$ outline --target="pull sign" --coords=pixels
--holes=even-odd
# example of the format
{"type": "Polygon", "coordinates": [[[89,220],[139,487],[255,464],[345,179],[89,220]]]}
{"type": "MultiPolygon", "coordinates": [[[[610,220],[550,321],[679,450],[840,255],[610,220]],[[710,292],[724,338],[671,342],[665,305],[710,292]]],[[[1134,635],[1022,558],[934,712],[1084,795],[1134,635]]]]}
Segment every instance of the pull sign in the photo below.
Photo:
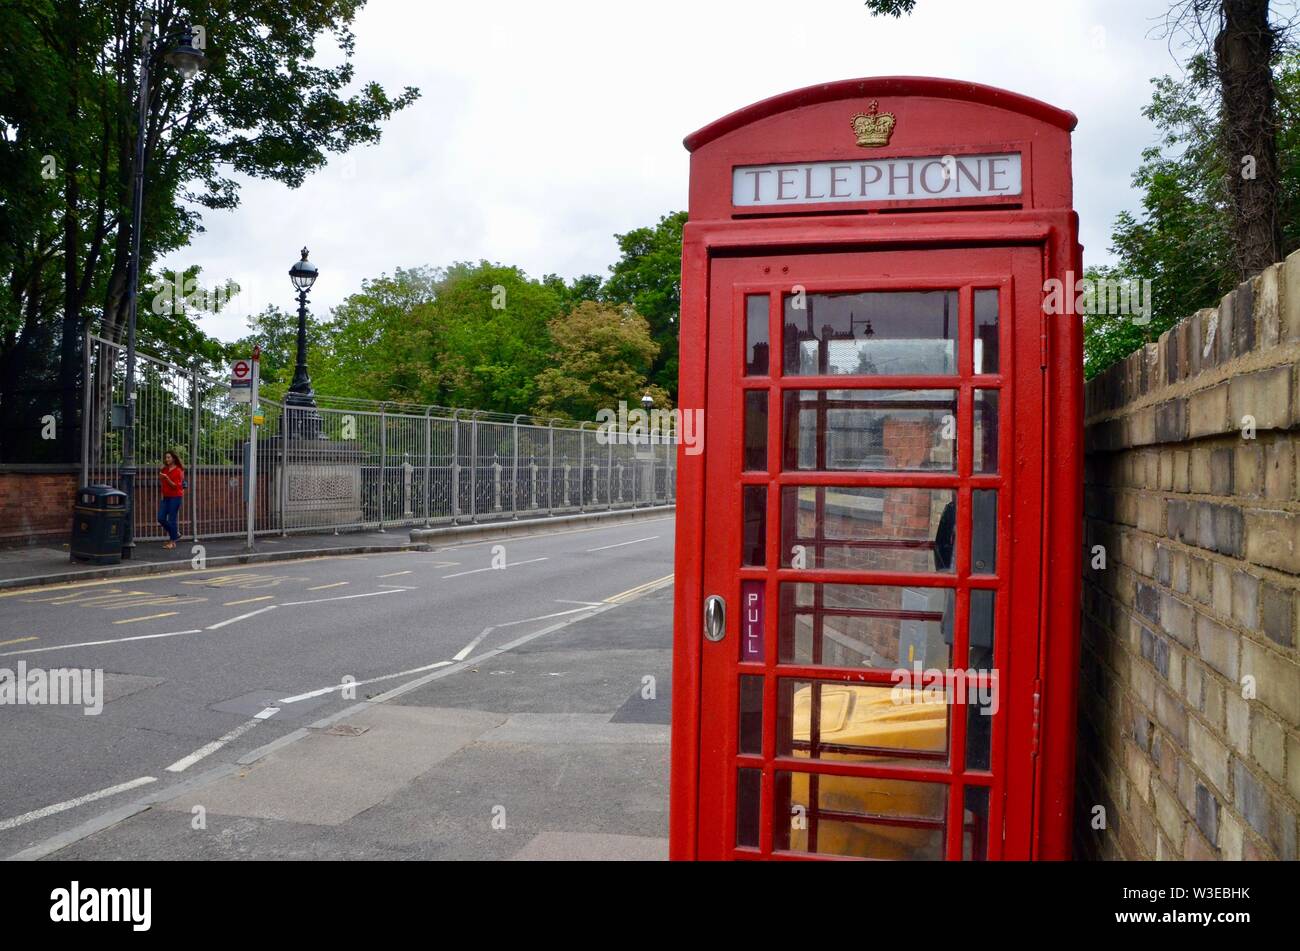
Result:
{"type": "Polygon", "coordinates": [[[741,596],[742,604],[741,637],[742,635],[741,656],[742,662],[761,662],[764,657],[765,583],[760,580],[744,580],[742,584],[741,596]]]}

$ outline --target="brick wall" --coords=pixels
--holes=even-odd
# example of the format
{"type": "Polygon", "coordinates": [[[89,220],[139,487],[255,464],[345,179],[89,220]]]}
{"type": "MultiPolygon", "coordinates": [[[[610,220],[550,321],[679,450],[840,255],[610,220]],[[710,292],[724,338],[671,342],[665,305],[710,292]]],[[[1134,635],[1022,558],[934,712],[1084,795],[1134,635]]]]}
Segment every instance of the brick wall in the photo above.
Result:
{"type": "Polygon", "coordinates": [[[31,466],[27,467],[7,467],[0,472],[0,546],[37,544],[42,545],[61,544],[67,541],[72,526],[72,508],[78,481],[78,472],[72,468],[31,466]]]}
{"type": "Polygon", "coordinates": [[[1296,859],[1300,794],[1300,504],[1297,500],[1297,448],[1300,440],[1300,261],[1300,252],[1227,295],[1217,309],[1202,310],[1087,385],[1084,615],[1076,837],[1079,856],[1112,859],[1296,859]],[[1096,805],[1105,807],[1106,829],[1093,829],[1096,805]]]}

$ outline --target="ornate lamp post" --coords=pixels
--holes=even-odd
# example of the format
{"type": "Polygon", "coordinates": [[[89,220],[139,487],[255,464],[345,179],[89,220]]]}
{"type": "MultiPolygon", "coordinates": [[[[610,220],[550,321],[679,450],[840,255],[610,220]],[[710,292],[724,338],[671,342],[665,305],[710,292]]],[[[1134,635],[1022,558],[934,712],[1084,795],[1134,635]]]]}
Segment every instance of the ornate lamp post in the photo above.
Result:
{"type": "Polygon", "coordinates": [[[316,409],[316,404],[307,366],[307,343],[306,330],[308,293],[318,277],[318,267],[308,260],[308,250],[305,246],[301,252],[301,259],[295,263],[288,272],[293,285],[298,291],[297,355],[294,376],[285,398],[286,409],[291,413],[290,426],[286,428],[286,434],[298,438],[314,439],[320,437],[322,432],[322,420],[316,409]]]}
{"type": "MultiPolygon", "coordinates": [[[[151,65],[164,43],[154,44],[152,15],[146,14],[141,35],[141,57],[138,98],[138,122],[133,163],[132,214],[131,241],[126,290],[127,300],[127,361],[125,387],[126,409],[123,436],[123,460],[120,469],[121,488],[127,497],[127,516],[123,536],[123,558],[130,558],[134,547],[135,486],[137,471],[135,428],[137,311],[143,200],[146,131],[149,107],[151,65]]],[[[163,60],[177,70],[185,81],[192,78],[208,63],[203,51],[193,45],[193,31],[188,24],[167,39],[177,44],[162,55],[163,60]]]]}

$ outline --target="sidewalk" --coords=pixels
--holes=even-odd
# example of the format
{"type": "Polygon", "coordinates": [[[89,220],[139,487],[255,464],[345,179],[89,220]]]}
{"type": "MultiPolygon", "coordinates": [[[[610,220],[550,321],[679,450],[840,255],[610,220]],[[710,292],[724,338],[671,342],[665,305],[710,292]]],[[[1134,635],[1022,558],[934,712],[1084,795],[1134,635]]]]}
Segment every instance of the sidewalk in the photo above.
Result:
{"type": "MultiPolygon", "coordinates": [[[[133,558],[112,566],[70,560],[68,545],[0,549],[0,589],[126,575],[137,575],[191,567],[195,542],[182,537],[174,550],[163,550],[161,541],[138,542],[133,558]]],[[[207,562],[269,560],[324,554],[354,554],[387,549],[413,548],[409,529],[401,528],[383,532],[302,534],[258,536],[255,541],[255,554],[250,556],[243,537],[202,539],[201,543],[207,562]]]]}
{"type": "MultiPolygon", "coordinates": [[[[396,526],[384,532],[374,531],[256,536],[252,553],[246,548],[244,536],[200,539],[206,565],[243,564],[316,556],[365,554],[394,550],[421,550],[497,537],[545,533],[581,525],[612,524],[644,518],[656,518],[674,509],[670,504],[641,508],[629,508],[521,519],[504,518],[428,528],[396,526]]],[[[164,550],[161,541],[138,542],[133,558],[112,566],[70,560],[69,545],[0,549],[0,590],[12,588],[123,576],[138,576],[192,567],[195,541],[182,537],[174,550],[164,550]]]]}
{"type": "Polygon", "coordinates": [[[340,859],[647,860],[667,857],[672,590],[671,585],[473,663],[449,668],[421,686],[357,705],[329,725],[323,721],[301,738],[244,757],[250,763],[211,770],[178,795],[173,789],[157,801],[141,800],[120,812],[121,820],[45,856],[54,859],[340,859]],[[200,805],[205,813],[206,829],[193,829],[200,805]]]}

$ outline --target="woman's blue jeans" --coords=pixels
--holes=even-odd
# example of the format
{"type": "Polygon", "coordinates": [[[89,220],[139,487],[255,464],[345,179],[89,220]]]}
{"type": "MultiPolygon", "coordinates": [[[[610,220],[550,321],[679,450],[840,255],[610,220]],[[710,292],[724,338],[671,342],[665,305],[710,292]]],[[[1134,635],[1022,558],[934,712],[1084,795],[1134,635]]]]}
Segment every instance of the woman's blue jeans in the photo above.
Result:
{"type": "Polygon", "coordinates": [[[179,538],[178,521],[179,513],[183,499],[182,497],[162,497],[158,511],[157,521],[168,534],[170,540],[174,542],[179,538]]]}

